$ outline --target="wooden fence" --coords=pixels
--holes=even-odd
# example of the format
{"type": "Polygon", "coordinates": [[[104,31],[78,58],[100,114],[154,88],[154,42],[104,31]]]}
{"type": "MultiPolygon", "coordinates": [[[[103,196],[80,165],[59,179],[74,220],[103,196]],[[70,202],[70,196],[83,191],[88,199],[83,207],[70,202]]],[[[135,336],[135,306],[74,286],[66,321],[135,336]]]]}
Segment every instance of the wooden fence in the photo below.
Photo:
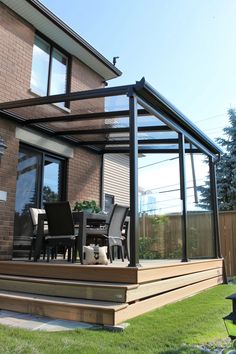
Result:
{"type": "Polygon", "coordinates": [[[221,253],[225,260],[225,264],[226,274],[228,276],[235,276],[236,274],[236,209],[235,211],[221,212],[220,213],[219,217],[220,235],[221,253]]]}

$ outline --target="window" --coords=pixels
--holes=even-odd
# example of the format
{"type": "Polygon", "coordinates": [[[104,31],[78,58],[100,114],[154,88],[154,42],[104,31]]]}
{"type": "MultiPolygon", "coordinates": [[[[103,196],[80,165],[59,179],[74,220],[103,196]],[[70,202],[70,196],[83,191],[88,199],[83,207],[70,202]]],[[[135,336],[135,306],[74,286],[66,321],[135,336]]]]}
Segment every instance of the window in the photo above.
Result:
{"type": "MultiPolygon", "coordinates": [[[[42,38],[36,34],[33,49],[32,69],[31,78],[31,89],[36,93],[42,96],[61,94],[68,92],[69,82],[69,58],[61,51],[53,45],[42,38]]],[[[58,105],[64,107],[66,102],[63,102],[58,105]]]]}
{"type": "Polygon", "coordinates": [[[109,194],[105,194],[105,211],[108,212],[111,208],[114,203],[115,199],[114,195],[109,194]]]}

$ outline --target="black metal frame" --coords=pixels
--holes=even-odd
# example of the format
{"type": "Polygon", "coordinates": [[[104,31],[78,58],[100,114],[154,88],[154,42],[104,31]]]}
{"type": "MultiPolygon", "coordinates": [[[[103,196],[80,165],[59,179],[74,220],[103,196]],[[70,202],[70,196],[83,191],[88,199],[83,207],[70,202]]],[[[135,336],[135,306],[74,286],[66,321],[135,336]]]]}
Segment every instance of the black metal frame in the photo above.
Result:
{"type": "Polygon", "coordinates": [[[180,182],[180,197],[182,201],[183,212],[182,221],[182,262],[186,262],[188,261],[187,250],[187,213],[186,182],[186,177],[185,158],[184,137],[183,133],[179,133],[179,162],[180,182]]]}
{"type": "Polygon", "coordinates": [[[143,79],[133,85],[128,85],[117,87],[95,89],[87,91],[70,93],[11,102],[0,103],[0,115],[32,129],[35,129],[73,144],[81,148],[85,147],[98,154],[115,153],[129,153],[130,157],[130,267],[139,266],[138,243],[138,157],[138,153],[174,153],[179,155],[181,198],[183,202],[183,248],[182,261],[187,261],[187,219],[185,165],[185,153],[192,151],[206,154],[210,160],[210,173],[214,219],[215,253],[220,258],[219,239],[219,233],[217,213],[216,182],[214,164],[218,161],[221,151],[217,145],[213,142],[190,121],[169,102],[155,90],[143,79]],[[27,118],[16,114],[15,109],[55,103],[63,101],[75,101],[100,98],[125,95],[129,98],[129,109],[113,112],[96,112],[81,114],[76,114],[53,117],[35,117],[27,118]],[[111,127],[91,129],[67,129],[61,130],[53,128],[52,122],[69,122],[92,121],[100,119],[112,119],[126,117],[129,122],[128,127],[111,127]],[[170,137],[157,139],[152,137],[142,138],[137,135],[141,132],[167,132],[172,131],[176,133],[176,138],[170,137]],[[154,116],[157,120],[157,124],[150,126],[138,126],[138,116],[154,116]],[[108,134],[113,133],[124,134],[123,138],[115,140],[108,134]],[[96,138],[86,140],[86,135],[91,135],[96,138]],[[8,111],[14,109],[14,113],[8,111]]]}
{"type": "Polygon", "coordinates": [[[213,160],[210,156],[209,160],[210,180],[210,184],[212,200],[213,216],[214,221],[213,221],[214,241],[214,248],[215,257],[220,258],[222,258],[221,251],[221,249],[218,235],[219,235],[219,215],[218,208],[217,193],[216,172],[216,167],[215,165],[217,161],[213,162],[213,160]]]}

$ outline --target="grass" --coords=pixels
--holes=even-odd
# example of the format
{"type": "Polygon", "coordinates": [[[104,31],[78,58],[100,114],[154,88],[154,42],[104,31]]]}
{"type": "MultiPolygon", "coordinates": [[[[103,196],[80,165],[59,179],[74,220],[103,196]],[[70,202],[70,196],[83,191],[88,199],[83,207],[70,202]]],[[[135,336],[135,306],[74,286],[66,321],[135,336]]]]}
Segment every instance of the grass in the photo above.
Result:
{"type": "Polygon", "coordinates": [[[129,321],[130,325],[124,332],[120,333],[101,330],[84,330],[84,329],[72,331],[51,333],[47,332],[32,332],[20,329],[15,329],[3,326],[0,326],[0,354],[76,354],[80,353],[87,354],[125,353],[129,354],[136,353],[144,354],[148,353],[177,354],[196,354],[203,353],[196,345],[207,345],[216,346],[223,341],[227,340],[227,336],[222,317],[231,311],[231,301],[225,300],[225,296],[230,294],[236,292],[236,285],[219,285],[219,286],[203,292],[195,296],[174,304],[169,305],[146,314],[129,321]]]}

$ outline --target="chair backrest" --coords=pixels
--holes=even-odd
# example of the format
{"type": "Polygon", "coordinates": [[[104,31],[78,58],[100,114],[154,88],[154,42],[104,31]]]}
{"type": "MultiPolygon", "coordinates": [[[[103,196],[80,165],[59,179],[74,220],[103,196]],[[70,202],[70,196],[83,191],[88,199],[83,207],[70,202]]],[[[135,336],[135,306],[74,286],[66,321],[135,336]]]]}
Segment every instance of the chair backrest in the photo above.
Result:
{"type": "Polygon", "coordinates": [[[63,201],[61,202],[54,202],[46,203],[44,204],[48,222],[49,235],[52,236],[57,236],[74,235],[74,226],[73,219],[69,202],[67,201],[63,201]]]}
{"type": "Polygon", "coordinates": [[[113,216],[113,212],[115,205],[116,204],[112,204],[110,207],[110,208],[107,214],[107,224],[109,224],[111,220],[112,214],[113,216]]]}
{"type": "Polygon", "coordinates": [[[36,227],[38,223],[38,215],[41,214],[45,214],[45,209],[31,208],[29,208],[31,219],[31,220],[33,227],[36,227]]]}
{"type": "Polygon", "coordinates": [[[120,206],[122,205],[115,204],[113,209],[112,212],[109,225],[108,226],[108,236],[121,237],[121,235],[122,231],[126,216],[127,216],[129,208],[125,206],[120,206]]]}

